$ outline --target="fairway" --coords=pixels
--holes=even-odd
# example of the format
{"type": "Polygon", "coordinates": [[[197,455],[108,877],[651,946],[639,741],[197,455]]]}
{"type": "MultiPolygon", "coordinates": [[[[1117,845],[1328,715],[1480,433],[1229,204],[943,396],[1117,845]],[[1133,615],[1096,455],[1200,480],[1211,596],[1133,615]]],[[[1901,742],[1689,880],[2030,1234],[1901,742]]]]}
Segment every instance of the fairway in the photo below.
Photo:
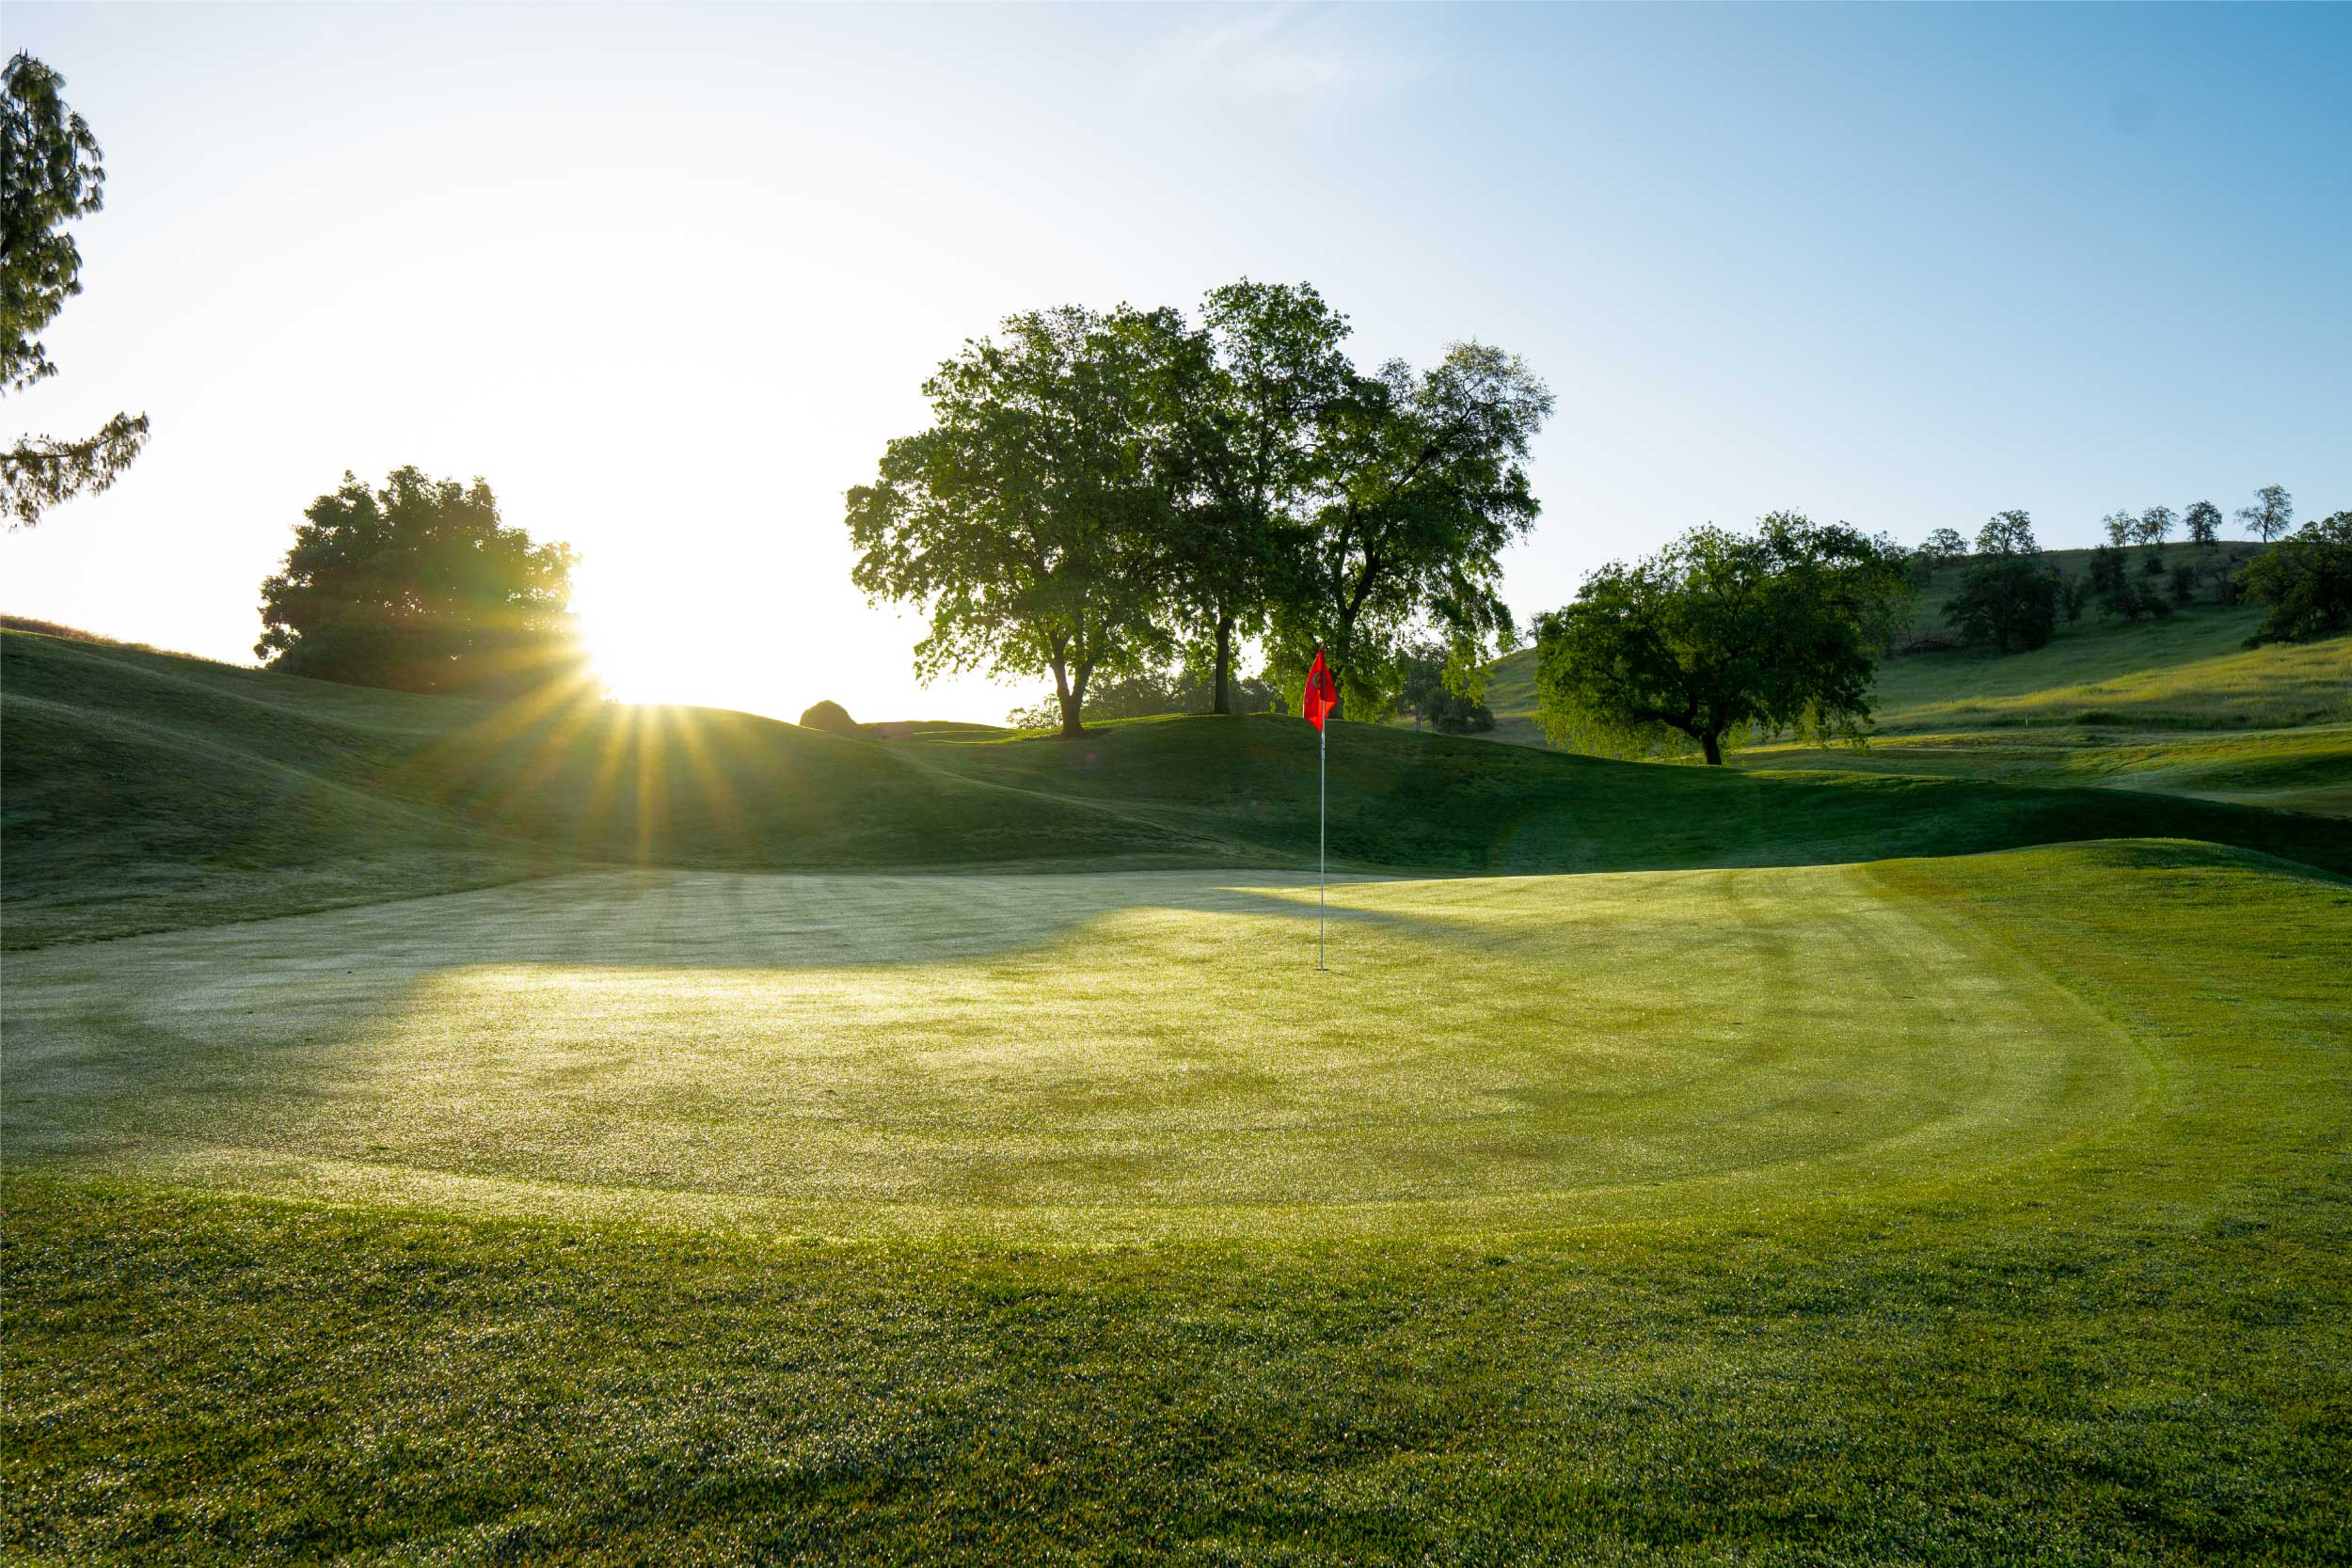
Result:
{"type": "Polygon", "coordinates": [[[2104,1135],[2145,1087],[2146,1065],[2130,1041],[2033,967],[1867,869],[1829,867],[1567,878],[1347,882],[1333,890],[1330,971],[1315,974],[1313,884],[1206,874],[877,878],[618,873],[18,956],[6,1006],[13,1053],[7,1137],[19,1155],[173,1181],[548,1217],[625,1216],[818,1235],[996,1235],[1085,1243],[1168,1235],[1432,1235],[1522,1230],[1825,1197],[2027,1158],[2056,1142],[2104,1135]]]}

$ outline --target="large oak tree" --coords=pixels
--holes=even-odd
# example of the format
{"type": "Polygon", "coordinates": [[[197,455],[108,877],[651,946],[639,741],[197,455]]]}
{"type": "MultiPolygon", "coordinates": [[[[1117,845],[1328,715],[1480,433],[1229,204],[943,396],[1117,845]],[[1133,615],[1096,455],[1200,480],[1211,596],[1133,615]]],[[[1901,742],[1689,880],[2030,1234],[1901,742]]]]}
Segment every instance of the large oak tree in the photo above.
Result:
{"type": "Polygon", "coordinates": [[[928,615],[929,633],[914,651],[918,677],[982,667],[1010,675],[1052,673],[1065,737],[1078,736],[1088,683],[1097,673],[1128,671],[1165,652],[1168,639],[1161,618],[1180,438],[1183,357],[1194,350],[1178,312],[1067,307],[1009,317],[996,337],[970,342],[924,384],[934,420],[928,430],[888,443],[876,482],[847,493],[847,521],[859,554],[851,578],[872,601],[913,601],[928,615]]]}
{"type": "Polygon", "coordinates": [[[1540,510],[1524,467],[1532,441],[1554,406],[1550,392],[1518,357],[1492,345],[1467,341],[1424,373],[1392,360],[1375,376],[1359,378],[1333,409],[1325,441],[1323,498],[1292,557],[1288,583],[1274,620],[1283,661],[1304,667],[1306,651],[1320,641],[1329,648],[1344,712],[1379,716],[1398,690],[1406,643],[1424,624],[1447,642],[1455,689],[1474,699],[1479,671],[1495,645],[1514,633],[1510,612],[1500,597],[1501,551],[1531,530],[1540,510]]]}
{"type": "Polygon", "coordinates": [[[1169,545],[1175,613],[1210,662],[1211,712],[1230,713],[1237,639],[1261,635],[1288,576],[1284,563],[1301,542],[1300,525],[1327,479],[1327,436],[1335,407],[1352,391],[1356,373],[1342,346],[1349,331],[1345,316],[1332,310],[1311,285],[1262,284],[1246,279],[1212,291],[1205,302],[1195,373],[1184,386],[1189,404],[1182,499],[1171,519],[1169,545]]]}
{"type": "Polygon", "coordinates": [[[1818,738],[1855,737],[1868,723],[1873,669],[1911,592],[1900,551],[1844,525],[1817,525],[1793,513],[1766,516],[1753,536],[1705,526],[1645,561],[1608,565],[1588,578],[1573,603],[1539,623],[1536,685],[1539,721],[1554,744],[1617,754],[1644,754],[1664,745],[1695,745],[1708,765],[1721,765],[1725,737],[1745,726],[1790,730],[1818,738]]]}

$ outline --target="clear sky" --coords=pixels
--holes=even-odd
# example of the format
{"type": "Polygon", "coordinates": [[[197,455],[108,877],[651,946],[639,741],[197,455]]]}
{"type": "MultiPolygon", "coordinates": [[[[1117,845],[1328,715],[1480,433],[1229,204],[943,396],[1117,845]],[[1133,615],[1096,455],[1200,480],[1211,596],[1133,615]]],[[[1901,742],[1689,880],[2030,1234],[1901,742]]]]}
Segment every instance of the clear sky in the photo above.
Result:
{"type": "Polygon", "coordinates": [[[8,0],[0,40],[55,66],[105,148],[108,209],[80,227],[86,290],[45,336],[61,375],[0,405],[7,430],[82,434],[119,407],[151,415],[152,445],[118,487],[0,541],[0,607],[166,646],[249,660],[259,590],[311,497],[403,463],[492,482],[509,521],[583,550],[580,605],[620,693],[793,715],[827,696],[862,717],[1000,718],[1017,691],[977,680],[914,688],[912,620],[867,609],[850,585],[840,495],[926,415],[917,386],[932,366],[1009,310],[1067,301],[1187,304],[1234,276],[1312,282],[1354,319],[1360,364],[1484,338],[1527,356],[1560,400],[1534,466],[1545,517],[1509,562],[1506,596],[1524,614],[1565,602],[1587,570],[1696,525],[1791,506],[1910,540],[2024,506],[2048,544],[2090,544],[2105,512],[2212,498],[2229,512],[2277,482],[2312,516],[2352,504],[2352,8],[709,8],[53,7],[8,0]]]}

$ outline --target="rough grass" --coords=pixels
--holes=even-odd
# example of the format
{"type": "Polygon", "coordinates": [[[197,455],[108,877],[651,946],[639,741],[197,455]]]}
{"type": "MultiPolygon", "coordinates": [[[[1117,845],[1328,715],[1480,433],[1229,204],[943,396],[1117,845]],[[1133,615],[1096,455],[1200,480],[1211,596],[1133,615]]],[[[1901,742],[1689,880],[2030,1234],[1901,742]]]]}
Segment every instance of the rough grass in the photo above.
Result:
{"type": "Polygon", "coordinates": [[[850,889],[599,879],[527,918],[512,892],[10,958],[0,1514],[11,1554],[53,1561],[1587,1561],[1594,1563],[2331,1561],[2352,1553],[2341,1486],[2352,1443],[2352,889],[2337,879],[2210,846],[2115,843],[1850,869],[1346,887],[1334,976],[1306,980],[1303,925],[1272,885],[1128,878],[909,885],[904,925],[877,930],[850,889]],[[889,1223],[902,1203],[965,1216],[930,1229],[889,1223]],[[322,1155],[364,1172],[320,1203],[322,1155]],[[1056,1220],[1002,1235],[1008,1208],[1056,1220]],[[1369,1239],[1345,1215],[1399,1211],[1369,1239]],[[1117,1169],[1071,1156],[1124,1143],[1117,1169]],[[958,1149],[1015,1150],[985,1172],[958,1149]],[[1210,1139],[1216,1163],[1162,1141],[1210,1139]]]}

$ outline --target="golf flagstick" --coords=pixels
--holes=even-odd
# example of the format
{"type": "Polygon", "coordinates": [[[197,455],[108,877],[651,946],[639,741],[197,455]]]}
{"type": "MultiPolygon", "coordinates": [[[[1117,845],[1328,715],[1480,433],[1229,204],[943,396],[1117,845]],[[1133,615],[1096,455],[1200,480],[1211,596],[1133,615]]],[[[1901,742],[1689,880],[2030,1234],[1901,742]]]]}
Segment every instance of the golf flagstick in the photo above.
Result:
{"type": "Polygon", "coordinates": [[[1318,643],[1300,699],[1300,713],[1318,730],[1318,901],[1317,972],[1325,970],[1327,864],[1327,717],[1337,705],[1337,689],[1326,661],[1324,647],[1318,643]]]}

